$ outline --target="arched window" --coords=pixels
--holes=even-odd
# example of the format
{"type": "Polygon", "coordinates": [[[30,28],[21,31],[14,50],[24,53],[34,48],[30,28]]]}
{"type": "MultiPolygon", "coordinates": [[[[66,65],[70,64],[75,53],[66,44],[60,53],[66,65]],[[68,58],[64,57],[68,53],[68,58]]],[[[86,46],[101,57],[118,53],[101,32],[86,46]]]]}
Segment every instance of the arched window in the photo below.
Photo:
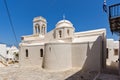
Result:
{"type": "Polygon", "coordinates": [[[62,36],[62,31],[60,29],[59,34],[60,39],[62,36]]]}
{"type": "Polygon", "coordinates": [[[68,28],[67,33],[69,36],[69,30],[68,28]]]}
{"type": "Polygon", "coordinates": [[[44,34],[44,26],[42,26],[42,28],[41,33],[44,34]]]}
{"type": "Polygon", "coordinates": [[[36,23],[35,28],[36,33],[40,33],[40,27],[38,23],[37,25],[36,23]]]}
{"type": "Polygon", "coordinates": [[[37,26],[35,26],[35,32],[37,35],[37,26]]]}
{"type": "Polygon", "coordinates": [[[26,49],[26,57],[28,57],[28,49],[26,49]]]}
{"type": "Polygon", "coordinates": [[[44,34],[45,34],[45,24],[42,25],[41,33],[44,34]]]}
{"type": "Polygon", "coordinates": [[[40,57],[43,57],[43,49],[40,49],[40,57]]]}
{"type": "Polygon", "coordinates": [[[43,32],[45,35],[45,28],[44,26],[43,32]]]}
{"type": "Polygon", "coordinates": [[[38,26],[38,33],[40,33],[40,26],[38,26]]]}

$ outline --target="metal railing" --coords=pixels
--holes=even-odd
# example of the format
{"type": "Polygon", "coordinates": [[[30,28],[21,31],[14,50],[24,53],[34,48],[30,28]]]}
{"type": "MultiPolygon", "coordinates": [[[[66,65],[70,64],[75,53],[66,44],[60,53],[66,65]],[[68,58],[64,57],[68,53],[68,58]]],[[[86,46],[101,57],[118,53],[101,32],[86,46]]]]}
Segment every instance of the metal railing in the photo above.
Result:
{"type": "Polygon", "coordinates": [[[120,17],[120,3],[118,4],[116,4],[109,6],[109,16],[110,20],[112,18],[120,17]]]}

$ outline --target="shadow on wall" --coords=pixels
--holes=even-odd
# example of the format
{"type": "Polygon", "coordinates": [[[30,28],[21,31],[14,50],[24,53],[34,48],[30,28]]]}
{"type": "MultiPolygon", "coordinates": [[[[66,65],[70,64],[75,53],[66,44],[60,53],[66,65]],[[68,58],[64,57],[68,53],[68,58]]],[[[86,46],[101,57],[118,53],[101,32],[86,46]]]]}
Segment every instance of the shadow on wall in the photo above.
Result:
{"type": "Polygon", "coordinates": [[[87,58],[86,57],[85,62],[83,66],[82,67],[81,65],[82,69],[69,77],[64,80],[93,80],[98,73],[101,69],[102,65],[101,63],[102,59],[101,61],[102,51],[102,37],[98,37],[95,42],[91,43],[88,42],[87,45],[87,50],[86,54],[87,58]]]}
{"type": "Polygon", "coordinates": [[[84,64],[82,68],[84,71],[89,71],[87,70],[94,71],[100,71],[101,69],[102,64],[101,63],[102,49],[102,43],[101,39],[102,41],[101,37],[98,37],[96,41],[95,42],[91,44],[92,43],[88,43],[86,57],[87,55],[87,57],[84,64]]]}

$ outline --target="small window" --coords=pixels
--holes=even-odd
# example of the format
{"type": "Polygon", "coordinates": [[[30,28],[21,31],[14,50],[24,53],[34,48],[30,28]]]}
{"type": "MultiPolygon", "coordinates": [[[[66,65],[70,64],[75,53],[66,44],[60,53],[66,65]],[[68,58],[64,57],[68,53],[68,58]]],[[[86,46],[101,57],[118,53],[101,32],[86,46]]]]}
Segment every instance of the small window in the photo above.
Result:
{"type": "Polygon", "coordinates": [[[69,30],[67,30],[67,34],[69,35],[69,30]]]}
{"type": "Polygon", "coordinates": [[[6,62],[7,61],[10,59],[6,58],[6,62]]]}
{"type": "Polygon", "coordinates": [[[49,47],[49,51],[51,52],[51,47],[49,47]]]}
{"type": "Polygon", "coordinates": [[[9,53],[8,49],[7,51],[7,55],[9,53]]]}
{"type": "Polygon", "coordinates": [[[40,26],[38,26],[38,33],[40,33],[40,26]]]}
{"type": "Polygon", "coordinates": [[[114,49],[114,55],[118,55],[118,49],[114,49]]]}
{"type": "Polygon", "coordinates": [[[43,49],[40,49],[40,57],[43,57],[43,49]]]}
{"type": "Polygon", "coordinates": [[[28,49],[26,49],[26,57],[28,57],[28,49]]]}
{"type": "Polygon", "coordinates": [[[108,58],[109,50],[108,52],[109,49],[107,47],[106,52],[106,58],[108,58]]]}
{"type": "Polygon", "coordinates": [[[59,34],[60,39],[62,36],[62,31],[60,29],[59,34]]]}
{"type": "Polygon", "coordinates": [[[24,40],[24,37],[21,37],[21,40],[24,40]]]}

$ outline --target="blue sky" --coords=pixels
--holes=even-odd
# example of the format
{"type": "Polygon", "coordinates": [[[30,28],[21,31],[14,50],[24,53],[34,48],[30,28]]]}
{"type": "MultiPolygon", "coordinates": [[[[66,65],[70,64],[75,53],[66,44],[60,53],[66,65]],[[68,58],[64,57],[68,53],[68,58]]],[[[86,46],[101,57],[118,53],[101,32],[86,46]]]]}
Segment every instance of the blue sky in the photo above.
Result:
{"type": "MultiPolygon", "coordinates": [[[[55,28],[56,23],[60,20],[63,19],[63,14],[65,14],[67,20],[70,20],[73,24],[76,30],[76,32],[81,31],[94,30],[92,29],[106,28],[107,30],[107,38],[113,38],[118,41],[118,37],[116,35],[112,35],[109,28],[108,17],[103,11],[102,7],[103,3],[103,0],[6,0],[9,8],[12,19],[12,20],[17,37],[17,38],[20,43],[21,39],[21,36],[25,35],[29,35],[33,33],[33,26],[32,21],[34,17],[38,16],[42,16],[47,19],[48,24],[47,29],[49,31],[55,28]]],[[[14,36],[11,28],[5,6],[3,0],[0,0],[0,42],[10,45],[16,44],[14,36]]],[[[120,3],[120,0],[107,0],[107,5],[110,5],[116,3],[120,3]]]]}

